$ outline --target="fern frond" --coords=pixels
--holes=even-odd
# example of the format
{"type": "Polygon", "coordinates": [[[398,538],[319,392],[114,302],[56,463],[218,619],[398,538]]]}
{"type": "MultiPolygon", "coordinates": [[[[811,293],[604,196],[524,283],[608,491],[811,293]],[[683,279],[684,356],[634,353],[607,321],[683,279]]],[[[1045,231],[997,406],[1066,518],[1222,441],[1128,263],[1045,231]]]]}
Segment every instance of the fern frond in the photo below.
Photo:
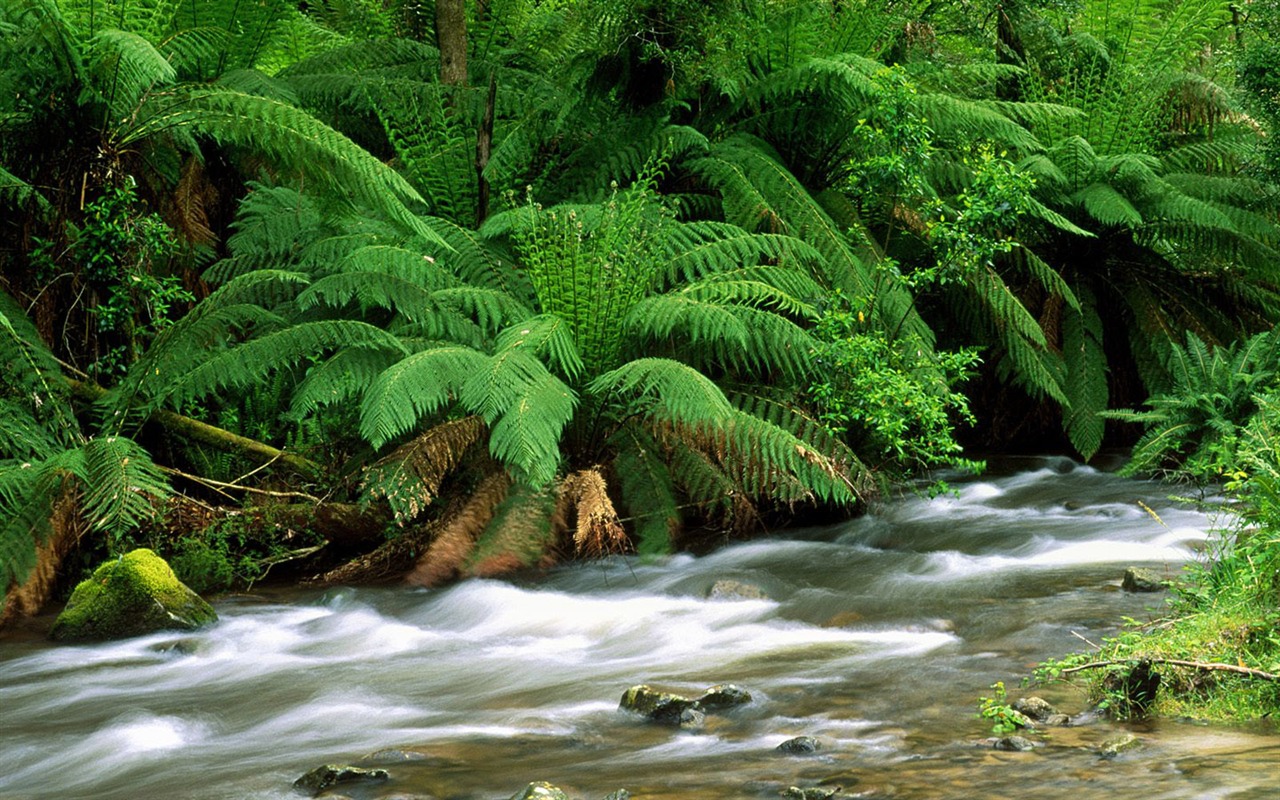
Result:
{"type": "Polygon", "coordinates": [[[365,392],[361,406],[360,434],[376,449],[416,427],[422,418],[433,414],[451,402],[464,384],[475,374],[488,367],[489,356],[467,347],[447,346],[427,350],[410,355],[382,372],[365,392]]]}
{"type": "Polygon", "coordinates": [[[0,396],[0,461],[30,459],[41,460],[50,456],[58,449],[58,444],[43,424],[37,421],[25,405],[0,396]]]}
{"type": "Polygon", "coordinates": [[[569,325],[557,315],[542,314],[506,328],[498,336],[495,342],[495,348],[500,351],[516,348],[524,348],[546,362],[572,383],[584,372],[584,365],[580,356],[569,325]]]}
{"type": "Polygon", "coordinates": [[[177,73],[173,66],[151,43],[141,36],[121,30],[108,29],[98,32],[88,43],[86,65],[95,87],[110,111],[112,123],[122,120],[135,108],[144,94],[155,87],[171,85],[176,79],[177,73]]]}
{"type": "Polygon", "coordinates": [[[669,259],[663,270],[662,280],[668,285],[699,280],[705,276],[741,266],[773,262],[785,265],[799,274],[820,270],[821,254],[812,246],[797,238],[776,234],[750,233],[737,225],[711,222],[693,222],[668,227],[662,246],[669,259]]]}
{"type": "Polygon", "coordinates": [[[575,472],[565,478],[560,487],[561,496],[568,496],[574,519],[573,540],[576,555],[597,558],[613,553],[623,553],[631,547],[608,493],[608,487],[599,469],[594,467],[575,472]]]}
{"type": "Polygon", "coordinates": [[[393,336],[378,328],[361,322],[346,320],[301,322],[218,353],[178,377],[159,393],[178,404],[228,388],[241,388],[260,381],[272,372],[291,367],[325,352],[356,346],[366,346],[407,353],[402,344],[393,336]]]}
{"type": "Polygon", "coordinates": [[[511,486],[511,480],[503,470],[497,470],[482,479],[461,509],[448,520],[406,578],[406,582],[416,586],[432,587],[456,575],[474,551],[475,543],[493,518],[498,507],[506,497],[511,486]]]}
{"type": "Polygon", "coordinates": [[[548,488],[534,488],[517,484],[507,495],[484,532],[477,540],[475,548],[463,568],[466,574],[477,577],[489,577],[536,565],[547,558],[559,535],[552,522],[555,499],[548,488]]]}
{"type": "Polygon", "coordinates": [[[304,418],[324,406],[335,405],[360,396],[387,369],[401,357],[401,352],[383,348],[364,346],[353,346],[340,351],[325,361],[310,369],[294,393],[291,401],[290,414],[296,418],[304,418]]]}
{"type": "Polygon", "coordinates": [[[130,120],[117,131],[117,142],[123,146],[171,131],[188,130],[199,132],[223,144],[248,147],[340,194],[349,193],[353,198],[382,213],[409,232],[443,247],[445,243],[406,207],[406,203],[425,202],[403,178],[346,137],[298,108],[278,101],[216,87],[185,87],[151,96],[136,120],[130,120]]]}
{"type": "Polygon", "coordinates": [[[398,524],[403,525],[416,519],[438,496],[443,481],[457,469],[467,451],[484,436],[486,429],[479,417],[470,416],[443,422],[401,446],[371,466],[366,473],[362,485],[367,497],[385,497],[398,524]]]}
{"type": "Polygon", "coordinates": [[[594,396],[606,396],[614,392],[623,396],[634,395],[633,403],[638,404],[640,411],[655,410],[664,418],[690,424],[706,423],[717,424],[723,423],[733,416],[734,410],[718,386],[699,371],[681,362],[659,358],[641,358],[629,362],[596,378],[588,387],[588,391],[594,396]]]}
{"type": "Polygon", "coordinates": [[[624,425],[615,435],[612,440],[617,450],[613,465],[622,504],[631,519],[637,538],[637,552],[641,555],[662,555],[672,552],[682,521],[675,489],[668,466],[662,461],[658,443],[649,433],[634,425],[624,425]]]}
{"type": "Polygon", "coordinates": [[[130,439],[118,436],[92,438],[83,446],[85,492],[83,498],[83,512],[93,529],[118,537],[131,532],[144,522],[154,518],[157,513],[157,504],[172,493],[166,475],[153,463],[148,452],[130,439]]]}
{"type": "Polygon", "coordinates": [[[1110,183],[1096,182],[1088,185],[1073,194],[1072,199],[1081,206],[1094,219],[1103,225],[1113,227],[1123,227],[1134,229],[1142,225],[1144,221],[1143,215],[1133,206],[1129,199],[1114,188],[1110,183]]]}
{"type": "Polygon", "coordinates": [[[1107,361],[1103,345],[1103,324],[1098,312],[1095,298],[1087,288],[1081,286],[1081,302],[1078,309],[1065,313],[1063,320],[1063,357],[1066,370],[1065,394],[1069,403],[1063,417],[1063,425],[1072,444],[1086,461],[1090,460],[1102,444],[1105,422],[1100,414],[1106,410],[1109,399],[1107,361]]]}
{"type": "Polygon", "coordinates": [[[482,416],[490,428],[490,453],[500,462],[515,470],[520,477],[532,486],[546,486],[554,478],[561,458],[560,442],[564,428],[572,417],[578,401],[574,393],[525,347],[513,347],[497,353],[476,369],[460,388],[457,398],[465,408],[482,416]]]}

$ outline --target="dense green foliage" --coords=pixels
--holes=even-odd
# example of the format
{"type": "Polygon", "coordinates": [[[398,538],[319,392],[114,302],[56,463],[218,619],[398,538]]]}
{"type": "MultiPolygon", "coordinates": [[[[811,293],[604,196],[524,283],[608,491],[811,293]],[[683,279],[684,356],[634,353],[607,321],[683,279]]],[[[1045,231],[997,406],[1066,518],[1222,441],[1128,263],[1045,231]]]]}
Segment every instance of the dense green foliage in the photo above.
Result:
{"type": "Polygon", "coordinates": [[[16,0],[0,9],[1,352],[12,374],[0,402],[0,561],[6,586],[25,581],[60,502],[92,527],[120,534],[160,507],[174,477],[183,495],[204,505],[299,495],[386,509],[393,530],[415,539],[422,582],[546,562],[560,553],[667,552],[701,529],[745,532],[795,513],[847,511],[871,495],[881,479],[939,466],[971,467],[959,443],[972,423],[984,448],[1054,428],[1086,460],[1108,440],[1104,412],[1153,398],[1153,411],[1121,418],[1165,426],[1143,440],[1141,469],[1192,456],[1220,468],[1239,431],[1183,436],[1181,425],[1234,415],[1269,380],[1266,331],[1277,318],[1275,169],[1268,148],[1271,29],[1264,9],[1234,27],[1223,0],[1003,6],[997,20],[953,4],[490,0],[440,31],[430,3],[345,4],[16,0]]]}

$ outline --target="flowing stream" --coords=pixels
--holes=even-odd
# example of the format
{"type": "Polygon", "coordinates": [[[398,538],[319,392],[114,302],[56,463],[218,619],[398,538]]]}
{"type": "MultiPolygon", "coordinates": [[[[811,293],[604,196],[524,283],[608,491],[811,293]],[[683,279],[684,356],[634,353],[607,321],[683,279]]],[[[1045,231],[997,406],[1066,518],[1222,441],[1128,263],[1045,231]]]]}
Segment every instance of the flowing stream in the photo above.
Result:
{"type": "MultiPolygon", "coordinates": [[[[387,783],[340,787],[350,797],[506,798],[532,780],[547,780],[586,800],[625,786],[636,798],[775,798],[788,786],[842,785],[846,794],[931,800],[1016,797],[1271,798],[1276,792],[1280,742],[1269,729],[1212,727],[1166,721],[1131,727],[1110,723],[1056,729],[1031,753],[1003,753],[982,745],[987,726],[975,716],[977,698],[997,679],[1016,685],[1036,661],[1081,649],[1114,631],[1117,620],[1157,614],[1165,597],[1119,591],[1124,566],[1146,565],[1173,576],[1201,549],[1213,518],[1167,498],[1168,487],[1125,480],[1062,459],[1036,458],[959,486],[958,498],[896,500],[863,518],[831,527],[785,531],[697,558],[685,554],[656,562],[627,558],[561,568],[530,583],[475,580],[441,590],[353,589],[230,597],[216,603],[222,622],[195,635],[159,635],[93,646],[54,646],[25,633],[0,638],[0,798],[210,798],[290,798],[292,780],[321,763],[363,763],[390,771],[387,783]],[[693,694],[715,683],[734,682],[754,693],[752,704],[709,719],[698,733],[653,725],[616,710],[624,689],[639,682],[693,694]],[[708,589],[720,579],[758,586],[769,599],[707,599],[708,589]],[[1125,730],[1141,737],[1143,748],[1107,761],[1095,749],[1103,740],[1125,730]],[[783,756],[773,748],[797,734],[816,736],[824,746],[815,757],[783,756]]],[[[1065,687],[1038,692],[1073,713],[1083,710],[1085,699],[1065,687]]]]}

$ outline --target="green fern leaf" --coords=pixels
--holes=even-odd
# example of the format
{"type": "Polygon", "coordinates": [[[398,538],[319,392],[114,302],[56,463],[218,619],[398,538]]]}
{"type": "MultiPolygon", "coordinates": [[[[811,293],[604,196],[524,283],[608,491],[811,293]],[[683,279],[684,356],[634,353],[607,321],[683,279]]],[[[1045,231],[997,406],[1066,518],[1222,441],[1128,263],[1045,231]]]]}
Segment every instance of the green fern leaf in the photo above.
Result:
{"type": "Polygon", "coordinates": [[[1068,404],[1063,423],[1071,443],[1086,461],[1092,458],[1102,444],[1105,422],[1100,414],[1106,410],[1109,399],[1106,356],[1103,347],[1103,327],[1092,292],[1082,288],[1080,310],[1065,312],[1063,322],[1063,354],[1066,371],[1065,386],[1068,404]]]}

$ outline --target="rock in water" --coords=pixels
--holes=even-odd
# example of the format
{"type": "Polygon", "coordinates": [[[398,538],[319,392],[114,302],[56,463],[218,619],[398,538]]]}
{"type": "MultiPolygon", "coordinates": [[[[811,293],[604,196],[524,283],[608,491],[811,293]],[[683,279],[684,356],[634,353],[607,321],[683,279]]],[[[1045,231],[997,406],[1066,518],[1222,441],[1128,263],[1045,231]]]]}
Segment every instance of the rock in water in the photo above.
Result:
{"type": "Polygon", "coordinates": [[[1164,583],[1159,573],[1149,569],[1134,567],[1130,567],[1125,570],[1122,582],[1122,589],[1129,592],[1158,592],[1165,588],[1164,583]]]}
{"type": "Polygon", "coordinates": [[[646,685],[636,685],[625,691],[620,703],[620,709],[637,713],[659,722],[676,725],[682,725],[694,722],[693,715],[686,712],[698,712],[697,716],[701,717],[696,700],[670,693],[660,692],[646,685]]]}
{"type": "Polygon", "coordinates": [[[703,709],[711,712],[748,704],[752,701],[752,695],[744,688],[731,684],[723,684],[709,687],[696,702],[703,709]]]}
{"type": "Polygon", "coordinates": [[[716,600],[765,600],[769,599],[763,590],[758,586],[733,580],[722,579],[716,581],[707,592],[706,598],[716,600]]]}
{"type": "Polygon", "coordinates": [[[1024,737],[1014,735],[1000,738],[994,742],[994,749],[1003,751],[1024,752],[1033,750],[1035,747],[1034,743],[1024,737]]]}
{"type": "Polygon", "coordinates": [[[1031,720],[1038,722],[1044,722],[1059,713],[1052,705],[1040,697],[1030,696],[1015,701],[1012,705],[1013,709],[1031,720]]]}
{"type": "Polygon", "coordinates": [[[330,764],[317,767],[295,781],[292,785],[296,790],[307,793],[314,797],[337,784],[361,781],[383,781],[389,778],[388,771],[381,769],[368,769],[351,766],[330,764]]]}
{"type": "Polygon", "coordinates": [[[800,736],[787,740],[776,747],[777,751],[791,755],[810,755],[816,753],[820,748],[819,742],[816,738],[809,736],[800,736]]]}
{"type": "Polygon", "coordinates": [[[512,796],[511,800],[569,800],[565,792],[558,788],[546,782],[532,782],[521,791],[512,796]]]}
{"type": "Polygon", "coordinates": [[[1104,759],[1113,759],[1122,753],[1141,748],[1142,744],[1140,740],[1132,734],[1125,733],[1117,735],[1103,742],[1099,749],[1100,756],[1104,759]]]}
{"type": "Polygon", "coordinates": [[[99,566],[90,577],[76,587],[66,607],[56,620],[50,632],[50,638],[61,641],[107,640],[131,637],[163,630],[193,630],[217,621],[217,616],[212,607],[178,579],[166,562],[149,549],[137,549],[99,566]]]}

